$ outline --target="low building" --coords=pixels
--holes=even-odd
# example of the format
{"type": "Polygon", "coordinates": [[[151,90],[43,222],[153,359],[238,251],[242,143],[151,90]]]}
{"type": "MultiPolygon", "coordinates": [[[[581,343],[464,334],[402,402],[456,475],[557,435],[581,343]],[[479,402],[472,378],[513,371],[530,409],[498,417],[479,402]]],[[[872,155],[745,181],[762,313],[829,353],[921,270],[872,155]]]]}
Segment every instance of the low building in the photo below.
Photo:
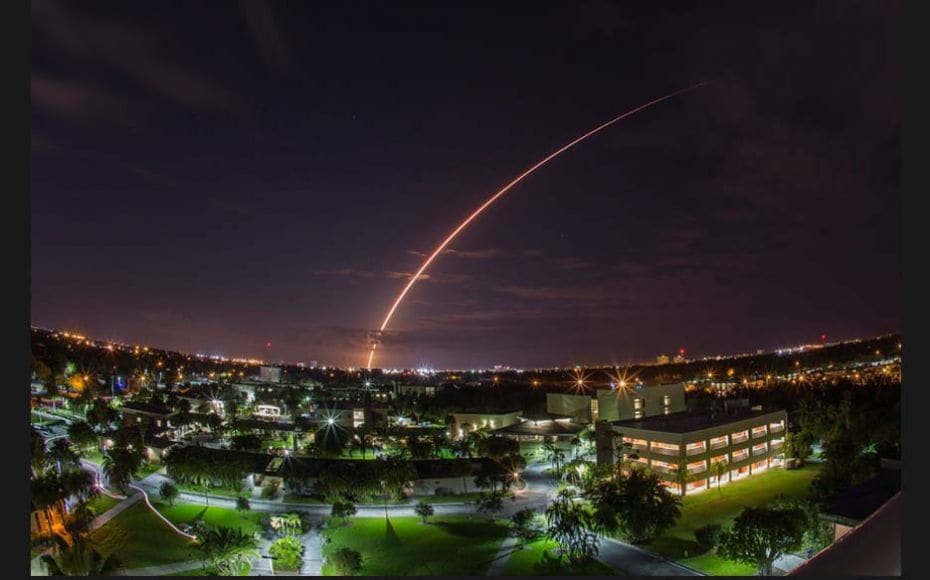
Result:
{"type": "Polygon", "coordinates": [[[683,495],[700,492],[711,487],[738,480],[766,469],[785,465],[783,449],[786,431],[787,415],[785,410],[743,406],[729,406],[719,410],[684,411],[639,419],[599,422],[596,431],[598,463],[613,465],[621,456],[635,465],[647,467],[659,475],[670,489],[683,495]],[[686,471],[685,488],[681,489],[682,474],[686,471]],[[719,463],[723,468],[714,467],[719,463]]]}
{"type": "Polygon", "coordinates": [[[639,384],[633,385],[620,385],[607,389],[597,389],[594,393],[586,394],[560,393],[547,393],[547,411],[552,414],[570,417],[573,422],[584,424],[594,423],[599,420],[614,421],[639,418],[676,413],[685,410],[685,390],[683,382],[647,386],[639,384]]]}
{"type": "Polygon", "coordinates": [[[128,426],[141,426],[146,423],[152,429],[156,431],[168,429],[172,427],[170,419],[174,416],[174,412],[164,406],[155,404],[133,401],[122,404],[120,409],[123,419],[124,424],[128,426]]]}
{"type": "Polygon", "coordinates": [[[175,442],[163,436],[146,438],[144,443],[146,456],[149,461],[153,463],[162,463],[164,455],[167,449],[176,444],[175,442]]]}
{"type": "Polygon", "coordinates": [[[467,433],[483,429],[493,430],[519,423],[522,410],[492,410],[488,411],[476,410],[465,410],[451,413],[451,421],[449,427],[450,436],[454,439],[460,438],[467,433]]]}
{"type": "Polygon", "coordinates": [[[834,542],[854,529],[893,497],[901,491],[901,476],[900,463],[883,460],[882,464],[883,468],[875,477],[849,488],[833,497],[827,506],[821,510],[820,517],[834,526],[834,542]]]}
{"type": "Polygon", "coordinates": [[[281,379],[281,368],[270,366],[262,366],[260,369],[259,380],[263,382],[279,383],[281,379]]]}
{"type": "Polygon", "coordinates": [[[435,396],[438,387],[434,385],[396,385],[394,388],[394,395],[402,395],[425,396],[431,397],[435,396]]]}
{"type": "Polygon", "coordinates": [[[563,441],[568,441],[576,437],[587,427],[581,424],[572,422],[569,418],[545,414],[531,416],[521,415],[520,422],[492,431],[491,434],[503,436],[524,442],[563,441]]]}

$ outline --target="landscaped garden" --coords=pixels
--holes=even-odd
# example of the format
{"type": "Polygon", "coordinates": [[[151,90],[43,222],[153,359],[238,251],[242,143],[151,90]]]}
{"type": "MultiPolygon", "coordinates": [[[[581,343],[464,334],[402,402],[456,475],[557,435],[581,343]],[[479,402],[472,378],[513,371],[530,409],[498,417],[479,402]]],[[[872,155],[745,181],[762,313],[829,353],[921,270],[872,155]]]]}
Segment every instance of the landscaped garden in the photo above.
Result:
{"type": "MultiPolygon", "coordinates": [[[[481,517],[455,516],[435,516],[425,525],[418,517],[366,518],[354,518],[349,526],[333,523],[323,533],[329,541],[324,547],[324,554],[327,558],[340,548],[349,548],[362,554],[361,575],[446,575],[452,572],[458,575],[484,575],[508,532],[507,525],[481,517]]],[[[328,562],[323,568],[324,575],[336,575],[332,565],[328,562]]]]}
{"type": "Polygon", "coordinates": [[[819,466],[810,464],[803,468],[794,470],[772,469],[740,481],[721,486],[719,490],[715,487],[683,499],[681,516],[676,525],[662,536],[644,547],[649,550],[679,561],[686,565],[711,575],[753,575],[756,571],[755,567],[726,560],[706,551],[695,539],[694,533],[698,528],[711,524],[729,525],[745,507],[762,507],[779,495],[802,498],[807,495],[810,483],[819,470],[819,466]]]}
{"type": "Polygon", "coordinates": [[[565,559],[559,562],[546,560],[546,554],[554,560],[558,545],[555,541],[545,539],[541,539],[528,544],[522,549],[514,551],[506,562],[501,574],[505,576],[525,576],[529,575],[552,576],[619,575],[616,571],[596,560],[583,565],[573,565],[565,559]]]}

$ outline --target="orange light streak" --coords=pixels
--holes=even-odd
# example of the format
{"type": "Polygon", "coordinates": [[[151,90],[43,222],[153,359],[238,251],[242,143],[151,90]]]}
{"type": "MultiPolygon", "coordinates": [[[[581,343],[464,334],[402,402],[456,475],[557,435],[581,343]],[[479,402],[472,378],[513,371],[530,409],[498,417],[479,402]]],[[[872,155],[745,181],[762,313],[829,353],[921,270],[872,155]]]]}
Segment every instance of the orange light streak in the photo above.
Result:
{"type": "MultiPolygon", "coordinates": [[[[411,278],[397,297],[385,317],[378,331],[378,337],[384,332],[395,312],[410,290],[431,264],[454,239],[463,230],[481,213],[520,182],[553,159],[574,146],[606,128],[638,112],[683,93],[696,89],[707,84],[702,82],[692,86],[678,90],[648,102],[624,113],[596,127],[553,152],[526,170],[499,190],[474,211],[445,238],[427,258],[411,278]]],[[[367,369],[371,371],[374,354],[378,343],[373,340],[368,358],[367,369]]]]}

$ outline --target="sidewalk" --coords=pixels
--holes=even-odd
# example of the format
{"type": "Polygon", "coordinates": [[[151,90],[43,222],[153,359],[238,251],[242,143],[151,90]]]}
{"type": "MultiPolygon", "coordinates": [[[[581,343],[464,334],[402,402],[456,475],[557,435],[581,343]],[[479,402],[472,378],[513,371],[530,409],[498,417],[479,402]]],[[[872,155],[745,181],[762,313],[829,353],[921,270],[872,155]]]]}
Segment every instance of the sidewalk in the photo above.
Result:
{"type": "Polygon", "coordinates": [[[611,568],[625,575],[644,576],[702,576],[702,573],[632,545],[609,538],[601,537],[599,541],[599,552],[597,559],[611,568]]]}
{"type": "Polygon", "coordinates": [[[513,536],[507,536],[504,540],[501,546],[486,573],[487,576],[500,576],[510,556],[514,551],[519,539],[513,536]]]}
{"type": "Polygon", "coordinates": [[[142,494],[136,493],[123,500],[118,504],[94,519],[88,526],[87,533],[91,532],[101,527],[110,521],[124,511],[142,499],[142,494]]]}
{"type": "Polygon", "coordinates": [[[322,567],[323,563],[322,552],[322,546],[323,540],[322,535],[315,525],[311,530],[302,536],[302,540],[304,548],[303,562],[299,574],[303,576],[322,576],[322,567]]]}

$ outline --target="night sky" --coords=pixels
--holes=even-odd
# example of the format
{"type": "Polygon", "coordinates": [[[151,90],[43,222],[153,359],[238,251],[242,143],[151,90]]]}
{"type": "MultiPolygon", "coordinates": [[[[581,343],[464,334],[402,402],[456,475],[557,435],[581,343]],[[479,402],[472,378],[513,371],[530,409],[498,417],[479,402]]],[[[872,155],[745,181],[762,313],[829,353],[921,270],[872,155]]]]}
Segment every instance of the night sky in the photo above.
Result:
{"type": "Polygon", "coordinates": [[[364,364],[367,338],[424,254],[490,194],[543,156],[603,121],[665,93],[705,80],[710,85],[648,109],[581,144],[520,184],[464,232],[411,292],[379,349],[375,366],[456,368],[637,362],[686,348],[691,355],[741,352],[818,340],[900,331],[902,278],[898,2],[623,2],[62,2],[32,1],[32,320],[35,325],[190,352],[348,366],[364,364]]]}

